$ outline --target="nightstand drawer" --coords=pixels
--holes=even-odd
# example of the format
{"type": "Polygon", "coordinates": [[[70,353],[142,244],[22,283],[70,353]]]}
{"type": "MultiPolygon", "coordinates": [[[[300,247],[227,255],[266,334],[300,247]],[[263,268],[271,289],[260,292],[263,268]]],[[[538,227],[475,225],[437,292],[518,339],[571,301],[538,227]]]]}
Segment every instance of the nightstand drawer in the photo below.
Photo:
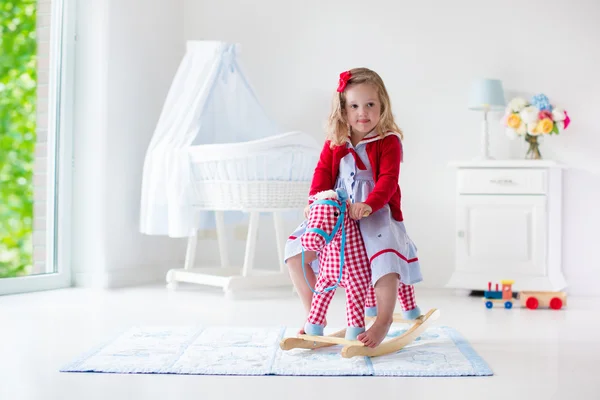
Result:
{"type": "Polygon", "coordinates": [[[460,194],[545,194],[546,190],[547,170],[542,170],[525,168],[521,169],[493,168],[484,168],[480,169],[462,169],[458,171],[458,190],[460,194]]]}

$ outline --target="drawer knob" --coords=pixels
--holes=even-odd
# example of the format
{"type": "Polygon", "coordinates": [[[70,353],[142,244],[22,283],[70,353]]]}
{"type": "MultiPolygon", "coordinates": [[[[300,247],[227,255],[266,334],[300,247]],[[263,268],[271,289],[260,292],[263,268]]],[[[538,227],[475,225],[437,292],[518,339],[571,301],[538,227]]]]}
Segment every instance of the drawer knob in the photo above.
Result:
{"type": "Polygon", "coordinates": [[[493,179],[489,181],[495,184],[510,184],[514,183],[513,180],[509,179],[493,179]]]}

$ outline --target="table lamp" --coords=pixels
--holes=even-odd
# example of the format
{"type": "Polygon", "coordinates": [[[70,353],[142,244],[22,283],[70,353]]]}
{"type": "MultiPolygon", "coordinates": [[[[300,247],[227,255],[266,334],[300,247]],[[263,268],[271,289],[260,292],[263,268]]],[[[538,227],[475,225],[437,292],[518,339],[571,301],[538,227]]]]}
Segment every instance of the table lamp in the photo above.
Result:
{"type": "Polygon", "coordinates": [[[469,99],[469,110],[484,111],[484,118],[482,123],[481,146],[481,153],[478,159],[486,160],[493,159],[489,154],[489,137],[488,130],[487,113],[491,111],[503,111],[506,105],[502,83],[499,79],[486,79],[484,78],[473,81],[471,88],[469,99]]]}

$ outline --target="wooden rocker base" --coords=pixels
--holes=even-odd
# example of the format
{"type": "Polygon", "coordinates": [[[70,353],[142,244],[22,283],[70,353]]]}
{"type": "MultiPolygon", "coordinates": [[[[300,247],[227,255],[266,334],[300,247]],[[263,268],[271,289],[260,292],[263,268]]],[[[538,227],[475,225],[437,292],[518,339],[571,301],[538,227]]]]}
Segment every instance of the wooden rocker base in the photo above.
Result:
{"type": "MultiPolygon", "coordinates": [[[[342,357],[349,358],[356,356],[364,356],[375,357],[396,352],[400,350],[412,342],[428,327],[430,322],[436,320],[439,316],[440,312],[436,309],[431,309],[426,314],[421,316],[414,320],[406,320],[401,318],[400,314],[394,314],[394,322],[413,323],[415,324],[399,337],[382,342],[379,346],[372,348],[366,347],[361,341],[351,341],[344,338],[346,329],[341,330],[327,336],[298,335],[296,338],[284,338],[280,343],[281,350],[289,350],[297,348],[306,349],[314,349],[328,347],[335,345],[343,345],[341,353],[342,357]]],[[[366,319],[373,320],[376,318],[372,317],[366,319]]]]}

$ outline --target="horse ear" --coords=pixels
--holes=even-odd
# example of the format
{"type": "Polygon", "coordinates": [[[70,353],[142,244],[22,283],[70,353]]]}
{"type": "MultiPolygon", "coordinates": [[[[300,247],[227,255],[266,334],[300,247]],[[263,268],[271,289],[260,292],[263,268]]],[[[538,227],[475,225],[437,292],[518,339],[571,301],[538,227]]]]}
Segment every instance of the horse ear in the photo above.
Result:
{"type": "Polygon", "coordinates": [[[344,188],[338,188],[336,191],[336,192],[338,196],[338,200],[341,202],[345,202],[348,198],[348,196],[344,188]]]}

